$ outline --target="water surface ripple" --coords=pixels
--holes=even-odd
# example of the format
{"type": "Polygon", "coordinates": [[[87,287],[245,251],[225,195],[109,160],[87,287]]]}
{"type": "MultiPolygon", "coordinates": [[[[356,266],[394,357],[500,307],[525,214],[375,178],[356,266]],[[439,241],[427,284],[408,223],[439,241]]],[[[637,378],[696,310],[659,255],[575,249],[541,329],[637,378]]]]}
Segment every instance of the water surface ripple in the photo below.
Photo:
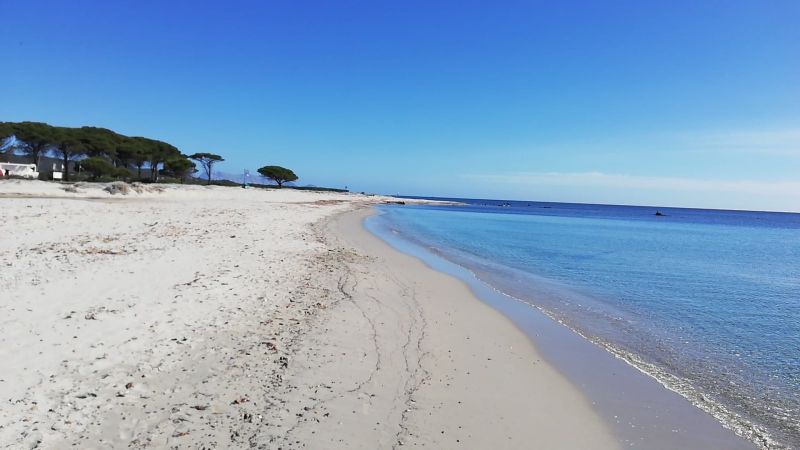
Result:
{"type": "Polygon", "coordinates": [[[503,201],[462,199],[468,206],[386,206],[381,219],[401,234],[472,270],[483,280],[506,293],[529,302],[661,381],[722,421],[727,426],[765,448],[800,448],[800,214],[503,201]]]}

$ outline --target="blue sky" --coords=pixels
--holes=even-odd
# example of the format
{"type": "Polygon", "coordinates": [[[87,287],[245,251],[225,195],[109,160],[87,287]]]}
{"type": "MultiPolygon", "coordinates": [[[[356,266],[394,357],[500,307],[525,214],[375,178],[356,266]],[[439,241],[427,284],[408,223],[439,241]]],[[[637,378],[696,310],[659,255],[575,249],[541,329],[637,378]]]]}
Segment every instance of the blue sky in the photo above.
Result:
{"type": "Polygon", "coordinates": [[[234,173],[272,163],[294,168],[302,183],[387,193],[800,211],[800,15],[800,1],[604,2],[256,1],[70,1],[0,0],[0,52],[0,121],[34,120],[69,126],[93,125],[169,141],[185,152],[216,152],[227,158],[222,171],[234,173]]]}

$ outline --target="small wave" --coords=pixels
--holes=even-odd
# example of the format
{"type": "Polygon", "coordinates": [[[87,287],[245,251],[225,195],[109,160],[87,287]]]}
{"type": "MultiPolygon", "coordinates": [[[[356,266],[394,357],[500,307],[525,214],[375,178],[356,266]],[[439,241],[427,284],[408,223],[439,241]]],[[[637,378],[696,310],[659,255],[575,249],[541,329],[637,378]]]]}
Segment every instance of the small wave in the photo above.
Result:
{"type": "Polygon", "coordinates": [[[638,371],[652,378],[664,387],[684,397],[692,404],[712,416],[726,428],[732,431],[741,437],[755,443],[761,450],[788,450],[791,448],[777,441],[769,431],[747,419],[729,408],[723,403],[705,394],[687,380],[673,374],[659,366],[648,362],[635,353],[624,350],[598,337],[589,335],[572,325],[563,317],[545,308],[509,294],[484,280],[468,267],[460,266],[469,273],[478,281],[503,297],[536,309],[554,321],[566,327],[583,338],[607,351],[638,371]]]}
{"type": "MultiPolygon", "coordinates": [[[[715,418],[722,426],[739,436],[754,443],[762,450],[782,450],[791,448],[782,443],[771,431],[736,411],[723,401],[705,392],[701,386],[671,372],[664,367],[647,361],[642,355],[626,350],[600,337],[588,333],[576,326],[567,315],[557,311],[548,309],[542,305],[513,296],[484,279],[474,270],[462,263],[449,252],[454,250],[448,246],[446,249],[435,246],[401,229],[392,228],[392,233],[400,239],[454,264],[470,275],[484,286],[503,297],[536,309],[554,321],[565,326],[573,332],[592,343],[604,349],[641,373],[650,377],[667,389],[676,393],[688,400],[691,404],[715,418]]],[[[628,322],[627,317],[611,314],[615,322],[628,322]]],[[[477,263],[480,268],[482,259],[474,260],[467,257],[468,261],[477,263]]],[[[780,433],[782,428],[774,428],[780,433]]]]}

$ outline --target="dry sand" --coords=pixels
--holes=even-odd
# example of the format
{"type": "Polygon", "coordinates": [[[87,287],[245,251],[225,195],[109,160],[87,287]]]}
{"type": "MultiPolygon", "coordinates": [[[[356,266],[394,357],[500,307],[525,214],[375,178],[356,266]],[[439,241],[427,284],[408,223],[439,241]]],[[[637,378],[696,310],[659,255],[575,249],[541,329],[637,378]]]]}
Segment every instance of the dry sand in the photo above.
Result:
{"type": "Polygon", "coordinates": [[[134,190],[127,195],[111,195],[99,185],[84,185],[69,193],[56,183],[0,181],[0,372],[0,446],[54,448],[388,448],[417,445],[432,448],[614,448],[617,442],[584,398],[541,358],[528,339],[502,316],[477,300],[461,282],[429,269],[414,258],[395,252],[359,226],[367,205],[387,199],[359,195],[192,186],[134,190]]]}

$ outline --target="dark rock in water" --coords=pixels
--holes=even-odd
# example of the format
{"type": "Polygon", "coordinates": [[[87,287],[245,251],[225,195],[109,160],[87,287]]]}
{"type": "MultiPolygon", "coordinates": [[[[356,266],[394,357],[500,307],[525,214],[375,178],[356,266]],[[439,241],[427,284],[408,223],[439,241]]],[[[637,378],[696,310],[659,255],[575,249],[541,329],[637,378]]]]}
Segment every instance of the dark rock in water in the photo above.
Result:
{"type": "Polygon", "coordinates": [[[664,214],[659,211],[656,211],[655,216],[664,216],[664,214]]]}

